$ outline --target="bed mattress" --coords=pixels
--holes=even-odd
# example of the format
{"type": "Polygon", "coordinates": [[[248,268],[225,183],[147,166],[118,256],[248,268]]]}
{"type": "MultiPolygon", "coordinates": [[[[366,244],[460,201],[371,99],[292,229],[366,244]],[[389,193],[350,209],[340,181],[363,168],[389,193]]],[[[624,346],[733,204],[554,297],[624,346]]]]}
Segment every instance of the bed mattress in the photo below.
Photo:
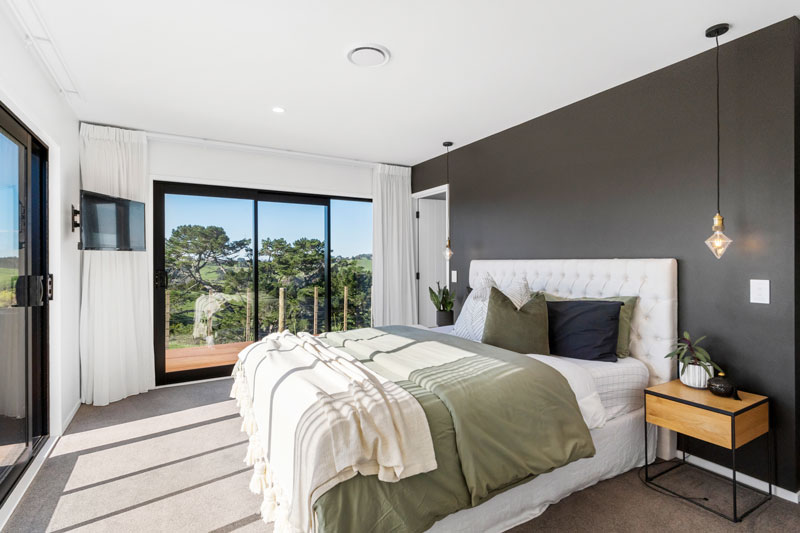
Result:
{"type": "Polygon", "coordinates": [[[567,358],[571,362],[580,366],[589,372],[594,382],[602,404],[606,410],[607,420],[611,420],[630,412],[637,410],[643,406],[643,389],[647,387],[649,379],[649,372],[647,367],[643,362],[631,357],[620,359],[616,362],[590,361],[571,358],[567,358]]]}

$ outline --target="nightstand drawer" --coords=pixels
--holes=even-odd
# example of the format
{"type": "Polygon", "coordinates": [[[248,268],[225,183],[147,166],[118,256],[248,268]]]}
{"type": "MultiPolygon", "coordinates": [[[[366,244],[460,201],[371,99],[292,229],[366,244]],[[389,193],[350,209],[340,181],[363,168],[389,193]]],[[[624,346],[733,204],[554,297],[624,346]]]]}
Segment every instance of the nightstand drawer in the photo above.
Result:
{"type": "Polygon", "coordinates": [[[702,409],[679,402],[652,395],[648,395],[646,399],[646,420],[650,423],[727,448],[731,448],[731,417],[728,415],[702,409]]]}
{"type": "Polygon", "coordinates": [[[647,422],[730,449],[732,448],[732,437],[735,430],[735,444],[737,448],[768,432],[769,428],[769,408],[766,402],[762,403],[735,415],[718,412],[649,394],[646,399],[646,418],[647,422]]]}
{"type": "Polygon", "coordinates": [[[766,402],[735,416],[735,442],[737,448],[749,442],[762,435],[766,434],[769,430],[769,406],[766,402]]]}

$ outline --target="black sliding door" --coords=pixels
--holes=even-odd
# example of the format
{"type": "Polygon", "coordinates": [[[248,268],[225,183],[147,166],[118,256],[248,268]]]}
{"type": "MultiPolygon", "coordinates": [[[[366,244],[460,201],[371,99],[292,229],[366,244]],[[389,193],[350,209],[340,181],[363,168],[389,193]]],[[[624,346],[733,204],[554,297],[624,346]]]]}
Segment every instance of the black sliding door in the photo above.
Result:
{"type": "Polygon", "coordinates": [[[47,148],[0,105],[0,505],[34,456],[47,433],[47,321],[48,299],[47,254],[47,204],[46,200],[47,148]]]}
{"type": "Polygon", "coordinates": [[[329,200],[325,198],[260,193],[257,205],[258,223],[257,227],[259,304],[258,317],[258,339],[282,329],[287,329],[295,333],[303,331],[317,333],[328,330],[328,284],[329,200]]]}
{"type": "Polygon", "coordinates": [[[367,201],[186,184],[156,182],[154,186],[155,360],[157,384],[163,384],[229,375],[240,351],[256,340],[276,331],[308,332],[314,334],[345,327],[344,313],[349,313],[347,323],[350,327],[369,325],[371,280],[371,203],[367,201]],[[333,256],[331,246],[331,204],[338,206],[341,230],[338,235],[344,249],[355,257],[333,256]],[[345,285],[348,291],[349,312],[342,296],[345,285]],[[344,246],[348,234],[358,241],[344,246]]]}

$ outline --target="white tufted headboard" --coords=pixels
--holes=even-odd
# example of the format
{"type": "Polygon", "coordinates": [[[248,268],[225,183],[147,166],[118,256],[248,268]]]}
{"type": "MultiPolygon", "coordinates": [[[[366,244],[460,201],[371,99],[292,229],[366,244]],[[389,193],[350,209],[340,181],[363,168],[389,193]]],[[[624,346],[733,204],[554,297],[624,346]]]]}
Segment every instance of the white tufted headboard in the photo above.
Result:
{"type": "MultiPolygon", "coordinates": [[[[644,362],[650,370],[650,386],[665,382],[675,378],[675,366],[674,361],[663,357],[672,350],[677,336],[677,261],[673,259],[572,259],[568,260],[473,260],[470,265],[469,282],[472,287],[482,274],[489,274],[501,288],[516,278],[524,277],[532,291],[544,291],[563,297],[590,297],[639,296],[632,320],[631,345],[632,356],[644,362]]],[[[659,456],[667,458],[672,457],[674,452],[674,438],[665,435],[659,437],[659,456]]]]}

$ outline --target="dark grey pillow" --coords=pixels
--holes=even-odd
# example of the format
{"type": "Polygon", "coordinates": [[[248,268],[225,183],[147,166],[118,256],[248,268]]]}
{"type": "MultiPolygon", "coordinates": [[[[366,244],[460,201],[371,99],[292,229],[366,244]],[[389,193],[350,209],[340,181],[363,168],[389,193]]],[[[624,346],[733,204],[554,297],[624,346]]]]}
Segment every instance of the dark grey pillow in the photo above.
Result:
{"type": "Polygon", "coordinates": [[[623,302],[603,301],[573,301],[563,301],[547,302],[550,354],[587,360],[617,362],[616,352],[619,330],[619,316],[623,302]]]}
{"type": "Polygon", "coordinates": [[[489,298],[487,316],[481,342],[520,353],[548,355],[550,353],[548,345],[548,312],[544,294],[539,292],[533,294],[530,300],[518,309],[503,292],[492,286],[489,298]]]}

